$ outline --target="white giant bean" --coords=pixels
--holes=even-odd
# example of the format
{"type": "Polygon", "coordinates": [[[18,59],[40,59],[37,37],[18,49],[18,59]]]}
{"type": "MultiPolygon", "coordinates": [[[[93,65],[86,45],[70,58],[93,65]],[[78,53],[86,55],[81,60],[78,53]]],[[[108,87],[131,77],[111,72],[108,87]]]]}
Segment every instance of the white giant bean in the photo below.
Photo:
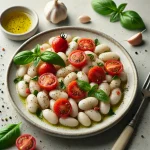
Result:
{"type": "Polygon", "coordinates": [[[85,51],[85,53],[87,57],[88,61],[95,61],[97,57],[98,56],[94,53],[90,51],[85,51]]]}
{"type": "Polygon", "coordinates": [[[27,88],[28,90],[28,86],[25,81],[19,81],[17,85],[17,89],[20,96],[25,97],[27,97],[29,95],[26,91],[27,88]]]}
{"type": "Polygon", "coordinates": [[[119,76],[121,80],[121,81],[126,82],[127,80],[127,74],[125,72],[121,72],[119,76]]]}
{"type": "Polygon", "coordinates": [[[110,75],[106,75],[106,80],[109,84],[112,80],[112,76],[110,75]]]}
{"type": "Polygon", "coordinates": [[[68,98],[68,94],[66,92],[59,90],[53,90],[49,92],[49,96],[53,99],[56,100],[60,98],[64,98],[67,99],[68,98]]]}
{"type": "Polygon", "coordinates": [[[42,52],[46,51],[49,47],[50,49],[50,45],[47,43],[43,43],[45,44],[42,44],[40,48],[42,52]]]}
{"type": "Polygon", "coordinates": [[[55,100],[51,99],[50,102],[50,109],[53,110],[54,110],[54,106],[55,100]]]}
{"type": "Polygon", "coordinates": [[[23,77],[27,72],[28,67],[26,65],[23,65],[19,66],[19,67],[17,71],[17,75],[16,73],[17,77],[23,77]]]}
{"type": "Polygon", "coordinates": [[[119,54],[118,56],[115,52],[107,52],[103,53],[99,55],[99,59],[100,59],[105,62],[105,61],[112,60],[119,60],[120,56],[119,58],[119,54]]]}
{"type": "Polygon", "coordinates": [[[97,45],[95,48],[95,51],[93,51],[97,54],[99,54],[110,51],[110,47],[109,49],[108,45],[104,44],[99,44],[101,45],[97,45]]]}
{"type": "Polygon", "coordinates": [[[72,117],[76,117],[78,114],[78,107],[76,102],[74,102],[76,101],[71,98],[69,98],[69,101],[72,107],[72,111],[70,115],[72,117]]]}
{"type": "Polygon", "coordinates": [[[33,77],[37,75],[37,69],[33,64],[29,66],[27,73],[29,76],[33,78],[33,77]]]}
{"type": "Polygon", "coordinates": [[[25,74],[24,77],[24,81],[28,83],[30,82],[31,78],[28,74],[25,74]]]}
{"type": "Polygon", "coordinates": [[[27,103],[34,103],[38,104],[38,102],[37,97],[33,94],[32,94],[28,95],[28,97],[26,99],[27,103]]]}
{"type": "Polygon", "coordinates": [[[68,34],[66,39],[68,43],[70,43],[73,37],[69,34],[68,34]]]}
{"type": "Polygon", "coordinates": [[[83,126],[87,126],[86,127],[91,125],[91,121],[87,115],[83,112],[79,112],[78,115],[78,120],[83,126]]]}
{"type": "Polygon", "coordinates": [[[99,112],[95,110],[91,109],[92,110],[86,110],[85,113],[91,120],[98,122],[101,120],[101,116],[99,112]]]}
{"type": "Polygon", "coordinates": [[[78,104],[79,108],[83,110],[88,110],[94,108],[97,104],[98,106],[98,100],[94,97],[87,97],[89,98],[82,99],[78,104]]]}
{"type": "Polygon", "coordinates": [[[32,113],[36,113],[36,112],[38,108],[39,107],[37,103],[28,103],[26,107],[27,107],[28,111],[32,113]]]}
{"type": "Polygon", "coordinates": [[[40,91],[37,95],[38,102],[42,109],[47,109],[48,108],[50,104],[48,95],[43,91],[40,91]]]}
{"type": "Polygon", "coordinates": [[[56,114],[51,110],[50,109],[46,109],[42,111],[43,116],[49,123],[53,124],[57,124],[58,122],[58,118],[56,114]]]}
{"type": "Polygon", "coordinates": [[[110,103],[105,103],[101,101],[100,104],[100,112],[105,115],[109,113],[110,109],[110,103]]]}
{"type": "Polygon", "coordinates": [[[122,94],[121,90],[118,88],[116,88],[112,90],[110,97],[110,103],[113,105],[115,105],[120,101],[122,94]]]}
{"type": "Polygon", "coordinates": [[[37,81],[31,80],[30,80],[29,84],[29,88],[31,93],[34,93],[35,90],[39,92],[40,91],[40,87],[37,81]]]}
{"type": "Polygon", "coordinates": [[[97,84],[93,82],[91,82],[90,85],[92,87],[97,84]]]}
{"type": "Polygon", "coordinates": [[[65,126],[72,127],[74,127],[78,126],[79,123],[77,119],[70,117],[66,117],[68,118],[59,118],[60,125],[61,124],[65,126]]]}
{"type": "Polygon", "coordinates": [[[77,36],[73,38],[72,41],[77,41],[81,39],[81,37],[77,36]]]}
{"type": "Polygon", "coordinates": [[[65,53],[61,52],[56,53],[62,58],[65,63],[66,65],[67,63],[67,55],[66,57],[65,53]]]}
{"type": "Polygon", "coordinates": [[[120,86],[121,82],[121,80],[119,79],[114,79],[116,80],[112,80],[110,84],[110,86],[111,90],[120,86]]]}
{"type": "Polygon", "coordinates": [[[70,42],[67,50],[66,53],[67,57],[74,49],[75,51],[78,47],[78,44],[74,41],[70,42]]]}
{"type": "Polygon", "coordinates": [[[77,74],[77,76],[78,80],[82,80],[86,82],[89,82],[87,75],[82,71],[79,71],[77,74]]]}
{"type": "Polygon", "coordinates": [[[77,76],[78,75],[74,72],[72,72],[68,74],[64,79],[64,83],[66,87],[67,87],[70,82],[76,80],[77,76]]]}
{"type": "Polygon", "coordinates": [[[52,41],[57,37],[51,37],[49,40],[49,44],[52,45],[52,41]]]}
{"type": "Polygon", "coordinates": [[[108,83],[102,83],[99,85],[99,89],[103,90],[109,97],[110,94],[110,87],[108,83]]]}

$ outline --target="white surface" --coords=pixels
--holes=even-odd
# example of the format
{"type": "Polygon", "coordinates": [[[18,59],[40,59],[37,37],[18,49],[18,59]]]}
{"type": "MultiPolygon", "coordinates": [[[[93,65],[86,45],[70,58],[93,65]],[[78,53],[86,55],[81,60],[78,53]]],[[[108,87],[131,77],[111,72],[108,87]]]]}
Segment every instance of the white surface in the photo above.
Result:
{"type": "MultiPolygon", "coordinates": [[[[115,141],[118,137],[135,112],[140,102],[141,98],[140,90],[143,83],[149,71],[149,65],[150,49],[149,40],[150,16],[149,18],[150,11],[149,7],[150,3],[148,0],[119,0],[114,1],[118,4],[122,3],[127,2],[128,4],[126,9],[131,9],[137,11],[142,17],[147,27],[147,31],[143,35],[145,43],[144,45],[137,47],[132,47],[124,41],[134,34],[138,31],[130,31],[125,29],[121,27],[120,23],[110,23],[108,17],[104,17],[94,12],[91,6],[91,1],[83,0],[71,0],[62,0],[66,5],[68,9],[68,19],[58,25],[53,25],[46,21],[43,14],[43,10],[45,5],[48,0],[41,0],[37,2],[37,0],[29,0],[24,1],[12,0],[6,0],[5,1],[0,0],[0,14],[4,8],[14,5],[22,5],[27,6],[33,9],[38,13],[40,22],[39,27],[39,32],[56,27],[65,25],[66,26],[81,26],[95,29],[103,32],[113,37],[125,47],[132,57],[135,63],[138,70],[139,76],[139,90],[134,104],[128,114],[114,127],[103,133],[93,137],[82,139],[63,139],[54,137],[47,135],[35,127],[31,125],[18,115],[14,109],[10,104],[7,96],[5,93],[5,86],[1,85],[3,84],[6,76],[7,62],[10,61],[11,56],[16,50],[23,42],[16,42],[9,40],[5,38],[0,30],[0,91],[0,126],[1,127],[9,123],[17,123],[21,121],[23,123],[21,129],[22,133],[29,133],[33,135],[37,140],[37,150],[67,150],[65,149],[74,150],[110,150],[115,141]],[[85,14],[91,16],[92,22],[88,24],[80,24],[77,19],[81,14],[85,14]],[[6,51],[1,51],[2,47],[4,47],[6,51]],[[134,54],[138,51],[138,55],[134,54]],[[9,119],[10,115],[13,119],[9,119]],[[8,118],[7,122],[4,118],[8,118]],[[3,122],[1,119],[4,119],[3,122]],[[147,50],[147,52],[144,51],[147,50]]],[[[141,149],[149,150],[150,144],[150,132],[149,128],[150,124],[150,115],[149,104],[144,112],[144,116],[141,118],[140,123],[127,149],[134,150],[143,150],[141,149]]],[[[13,147],[9,149],[17,149],[13,147]]]]}

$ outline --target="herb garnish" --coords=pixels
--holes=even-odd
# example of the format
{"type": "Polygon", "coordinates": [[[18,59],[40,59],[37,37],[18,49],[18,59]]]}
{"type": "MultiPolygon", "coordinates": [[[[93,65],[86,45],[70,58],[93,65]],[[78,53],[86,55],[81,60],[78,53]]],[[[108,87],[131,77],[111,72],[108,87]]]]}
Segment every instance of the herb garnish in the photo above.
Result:
{"type": "Polygon", "coordinates": [[[63,81],[61,80],[59,83],[60,90],[61,89],[63,90],[66,89],[66,87],[63,81]]]}
{"type": "Polygon", "coordinates": [[[14,79],[14,83],[16,84],[22,80],[23,80],[23,77],[18,77],[14,79]]]}
{"type": "Polygon", "coordinates": [[[36,77],[31,78],[31,80],[38,81],[38,76],[34,76],[36,77]]]}
{"type": "Polygon", "coordinates": [[[112,80],[116,80],[120,78],[116,75],[114,76],[113,76],[112,80]]]}
{"type": "Polygon", "coordinates": [[[100,44],[99,40],[97,39],[94,40],[96,46],[100,44]]]}
{"type": "Polygon", "coordinates": [[[91,61],[93,61],[94,57],[94,55],[92,54],[87,54],[90,58],[91,61]]]}

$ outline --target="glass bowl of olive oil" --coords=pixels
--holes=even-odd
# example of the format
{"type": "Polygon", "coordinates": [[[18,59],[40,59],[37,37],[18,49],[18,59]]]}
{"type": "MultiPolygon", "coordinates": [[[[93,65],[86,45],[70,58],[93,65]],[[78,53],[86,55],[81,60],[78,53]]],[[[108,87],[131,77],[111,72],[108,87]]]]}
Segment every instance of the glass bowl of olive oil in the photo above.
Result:
{"type": "Polygon", "coordinates": [[[29,8],[22,6],[13,6],[3,11],[1,15],[0,26],[1,29],[6,37],[12,40],[20,41],[21,40],[25,40],[29,38],[36,33],[36,32],[38,28],[39,20],[37,15],[34,11],[29,8]]]}

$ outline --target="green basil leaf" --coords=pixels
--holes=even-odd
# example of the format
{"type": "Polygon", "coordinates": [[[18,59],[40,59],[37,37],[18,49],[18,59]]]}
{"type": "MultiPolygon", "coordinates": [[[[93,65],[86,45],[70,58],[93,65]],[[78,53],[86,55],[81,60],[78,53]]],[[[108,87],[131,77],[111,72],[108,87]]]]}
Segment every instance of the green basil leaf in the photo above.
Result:
{"type": "Polygon", "coordinates": [[[74,41],[77,43],[78,42],[78,38],[77,37],[74,41]]]}
{"type": "Polygon", "coordinates": [[[105,65],[104,64],[100,62],[96,64],[101,67],[105,65]]]}
{"type": "Polygon", "coordinates": [[[38,76],[34,76],[36,77],[31,78],[31,80],[38,81],[38,76]]]}
{"type": "Polygon", "coordinates": [[[36,96],[37,96],[38,92],[37,90],[34,90],[33,94],[36,96]]]}
{"type": "Polygon", "coordinates": [[[104,15],[108,15],[115,11],[117,11],[117,7],[114,1],[110,0],[92,0],[92,6],[95,11],[100,14],[104,15]]]}
{"type": "Polygon", "coordinates": [[[94,94],[97,90],[98,89],[98,85],[96,85],[98,84],[94,85],[88,93],[88,97],[94,96],[94,94]]]}
{"type": "Polygon", "coordinates": [[[119,13],[117,12],[113,12],[110,17],[110,22],[115,22],[119,21],[119,13]]]}
{"type": "Polygon", "coordinates": [[[53,64],[58,65],[65,67],[66,66],[65,63],[61,57],[57,54],[53,52],[47,51],[46,51],[42,53],[41,56],[41,60],[45,62],[48,62],[53,64]]]}
{"type": "Polygon", "coordinates": [[[93,61],[94,57],[94,55],[92,54],[87,54],[90,58],[91,61],[93,61]]]}
{"type": "Polygon", "coordinates": [[[144,29],[145,27],[145,25],[142,19],[137,12],[133,11],[126,11],[121,13],[120,14],[120,19],[121,25],[125,28],[132,30],[140,29],[144,29]]]}
{"type": "Polygon", "coordinates": [[[40,49],[40,45],[38,43],[34,50],[34,53],[38,56],[40,56],[41,52],[40,49]]]}
{"type": "Polygon", "coordinates": [[[100,44],[99,40],[97,39],[94,40],[96,46],[100,44]]]}
{"type": "Polygon", "coordinates": [[[109,96],[102,90],[97,90],[94,94],[94,95],[97,99],[101,101],[108,102],[109,100],[109,96]]]}
{"type": "Polygon", "coordinates": [[[20,136],[20,128],[19,128],[21,123],[17,124],[13,124],[7,125],[7,126],[0,129],[0,149],[4,149],[10,147],[8,146],[13,146],[11,145],[15,144],[16,139],[20,136]]]}
{"type": "Polygon", "coordinates": [[[123,3],[118,6],[118,11],[119,13],[123,11],[125,8],[127,4],[128,3],[123,3]]]}
{"type": "Polygon", "coordinates": [[[111,107],[108,113],[109,116],[115,115],[115,114],[112,108],[111,107]]]}
{"type": "Polygon", "coordinates": [[[66,87],[63,81],[61,80],[59,83],[60,90],[61,89],[63,90],[66,89],[66,87]]]}
{"type": "Polygon", "coordinates": [[[19,81],[23,80],[23,77],[18,77],[14,79],[14,82],[16,85],[19,81]]]}
{"type": "Polygon", "coordinates": [[[84,91],[90,91],[91,89],[91,87],[89,83],[81,80],[77,80],[77,83],[80,89],[84,91]]]}
{"type": "Polygon", "coordinates": [[[36,57],[33,62],[33,64],[36,68],[37,67],[41,59],[39,58],[41,57],[36,57]]]}
{"type": "Polygon", "coordinates": [[[40,119],[44,118],[43,117],[43,116],[42,112],[39,108],[36,113],[37,117],[40,119]]]}
{"type": "Polygon", "coordinates": [[[15,56],[13,59],[14,63],[18,65],[24,65],[29,63],[33,61],[35,57],[33,54],[33,52],[29,51],[24,51],[20,52],[16,55],[15,56]]]}
{"type": "Polygon", "coordinates": [[[119,78],[119,77],[115,75],[116,76],[113,76],[112,80],[120,79],[119,78]]]}

